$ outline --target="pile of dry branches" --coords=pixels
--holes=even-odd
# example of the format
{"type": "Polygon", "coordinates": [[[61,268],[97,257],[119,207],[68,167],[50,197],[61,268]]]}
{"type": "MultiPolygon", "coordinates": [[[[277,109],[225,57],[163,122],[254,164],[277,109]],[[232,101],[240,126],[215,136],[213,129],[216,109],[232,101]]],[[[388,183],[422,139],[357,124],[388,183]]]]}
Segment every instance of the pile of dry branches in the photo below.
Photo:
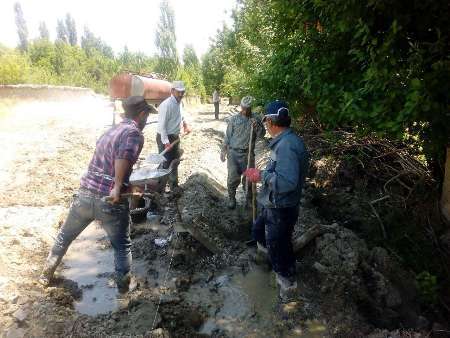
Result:
{"type": "Polygon", "coordinates": [[[396,201],[401,201],[405,208],[408,201],[414,193],[418,187],[425,187],[432,190],[436,184],[425,165],[419,161],[416,153],[408,146],[400,142],[395,142],[374,136],[369,136],[359,137],[354,133],[343,131],[335,131],[328,134],[308,135],[303,135],[310,149],[314,154],[319,155],[328,154],[333,155],[337,158],[345,158],[355,163],[359,171],[363,171],[364,174],[382,184],[382,188],[380,200],[392,199],[396,201]]]}

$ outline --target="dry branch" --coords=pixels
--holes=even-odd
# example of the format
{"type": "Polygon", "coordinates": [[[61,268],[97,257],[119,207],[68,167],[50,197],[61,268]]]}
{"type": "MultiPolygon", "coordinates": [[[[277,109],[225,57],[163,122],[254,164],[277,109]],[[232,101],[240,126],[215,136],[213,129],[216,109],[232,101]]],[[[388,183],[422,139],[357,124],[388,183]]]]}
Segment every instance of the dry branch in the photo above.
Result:
{"type": "Polygon", "coordinates": [[[331,232],[335,233],[337,229],[337,225],[315,225],[305,231],[300,237],[296,238],[293,242],[294,252],[297,253],[302,249],[310,242],[317,237],[326,233],[330,233],[331,232]]]}

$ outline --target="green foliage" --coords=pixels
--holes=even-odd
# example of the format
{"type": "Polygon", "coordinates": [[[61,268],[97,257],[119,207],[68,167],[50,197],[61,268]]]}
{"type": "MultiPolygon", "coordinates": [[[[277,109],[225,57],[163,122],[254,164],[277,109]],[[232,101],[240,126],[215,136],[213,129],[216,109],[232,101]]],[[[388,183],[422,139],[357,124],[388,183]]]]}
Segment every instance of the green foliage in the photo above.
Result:
{"type": "Polygon", "coordinates": [[[65,31],[66,29],[68,43],[73,46],[77,45],[77,35],[76,24],[74,19],[69,13],[66,14],[65,23],[65,31]]]}
{"type": "Polygon", "coordinates": [[[202,65],[202,74],[204,81],[204,85],[207,93],[212,93],[215,88],[220,88],[223,82],[225,74],[225,67],[223,62],[220,57],[220,50],[216,48],[210,50],[203,56],[202,65]]]}
{"type": "Polygon", "coordinates": [[[88,27],[85,27],[83,36],[81,38],[81,47],[89,57],[97,52],[110,59],[114,58],[114,54],[112,48],[105,43],[101,38],[97,37],[90,31],[88,27]]]}
{"type": "Polygon", "coordinates": [[[39,25],[39,35],[40,39],[47,39],[47,41],[50,37],[50,36],[46,23],[42,21],[39,25]]]}
{"type": "Polygon", "coordinates": [[[28,51],[24,54],[0,46],[0,84],[12,84],[25,83],[79,86],[91,88],[98,92],[106,93],[110,79],[120,71],[130,71],[142,74],[150,73],[154,70],[156,61],[154,57],[149,57],[141,53],[132,53],[126,49],[116,58],[112,53],[112,49],[101,40],[92,35],[82,38],[83,47],[75,46],[61,42],[54,43],[46,39],[38,39],[29,43],[28,51]]]}
{"type": "Polygon", "coordinates": [[[199,95],[202,99],[206,99],[206,91],[203,82],[202,72],[200,62],[198,58],[192,45],[187,45],[183,51],[183,65],[179,67],[178,72],[176,78],[184,81],[189,95],[199,95]]]}
{"type": "Polygon", "coordinates": [[[416,278],[421,299],[425,303],[431,305],[435,305],[438,300],[438,292],[437,277],[431,274],[427,271],[423,271],[417,275],[416,278]]]}
{"type": "MultiPolygon", "coordinates": [[[[64,20],[57,20],[57,36],[55,42],[50,41],[48,30],[44,22],[39,24],[40,38],[33,41],[27,41],[27,50],[22,53],[12,50],[0,45],[0,84],[17,84],[22,83],[63,85],[89,87],[98,92],[106,93],[110,79],[119,72],[129,72],[144,75],[156,72],[161,72],[169,79],[179,78],[185,81],[190,94],[199,95],[205,99],[206,93],[202,76],[201,65],[195,51],[191,45],[186,46],[183,55],[184,66],[180,65],[175,45],[175,35],[174,14],[167,0],[161,2],[161,21],[158,27],[157,42],[160,54],[156,56],[148,56],[142,53],[130,52],[126,46],[116,57],[113,52],[112,48],[100,38],[96,36],[85,26],[81,40],[81,47],[77,45],[77,34],[75,22],[71,15],[67,14],[64,20]]],[[[24,25],[23,14],[19,3],[15,7],[21,21],[24,25]]],[[[26,32],[26,26],[21,31],[26,32]]]]}
{"type": "Polygon", "coordinates": [[[19,44],[19,48],[22,52],[27,50],[28,42],[28,31],[25,19],[23,13],[21,5],[19,2],[14,3],[15,20],[20,43],[19,44]]]}
{"type": "Polygon", "coordinates": [[[180,66],[177,73],[176,78],[181,80],[185,82],[186,89],[188,95],[198,95],[204,100],[206,97],[206,91],[204,86],[200,68],[193,66],[180,66]]]}
{"type": "Polygon", "coordinates": [[[177,73],[179,62],[176,46],[175,23],[174,13],[172,8],[170,6],[168,0],[162,0],[160,7],[160,20],[157,27],[155,43],[159,53],[156,68],[157,72],[165,75],[170,80],[174,80],[177,73]]]}
{"type": "Polygon", "coordinates": [[[57,19],[56,36],[56,41],[62,43],[68,43],[68,40],[66,28],[63,20],[59,19],[58,21],[57,19]]]}
{"type": "Polygon", "coordinates": [[[263,103],[276,98],[287,100],[296,113],[315,112],[324,126],[329,128],[350,126],[366,132],[376,132],[402,139],[406,130],[420,141],[429,161],[433,161],[441,154],[450,134],[449,94],[450,62],[448,55],[450,10],[446,0],[406,1],[349,1],[340,0],[336,2],[280,0],[263,1],[259,0],[241,0],[238,9],[234,14],[234,27],[232,31],[225,28],[219,32],[208,53],[207,65],[215,74],[205,78],[205,84],[208,90],[211,82],[225,87],[227,92],[241,92],[243,96],[248,89],[263,103]],[[231,80],[236,69],[243,74],[238,82],[231,80]],[[222,65],[214,68],[209,65],[222,65]]]}
{"type": "Polygon", "coordinates": [[[0,84],[17,84],[25,82],[29,68],[29,63],[27,57],[21,54],[14,51],[2,50],[0,52],[0,84]]]}
{"type": "Polygon", "coordinates": [[[183,65],[186,67],[191,67],[198,68],[200,67],[200,63],[195,51],[192,45],[186,45],[183,51],[183,65]]]}

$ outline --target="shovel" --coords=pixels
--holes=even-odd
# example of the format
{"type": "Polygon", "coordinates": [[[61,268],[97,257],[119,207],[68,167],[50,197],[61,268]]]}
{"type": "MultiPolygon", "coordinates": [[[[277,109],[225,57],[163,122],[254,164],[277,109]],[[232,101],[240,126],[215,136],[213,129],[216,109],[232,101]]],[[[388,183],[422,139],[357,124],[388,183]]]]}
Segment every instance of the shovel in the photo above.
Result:
{"type": "MultiPolygon", "coordinates": [[[[248,190],[252,189],[251,190],[252,194],[252,198],[251,202],[252,206],[252,219],[254,224],[254,221],[255,223],[257,210],[256,209],[256,193],[257,195],[256,183],[252,183],[247,179],[246,183],[247,197],[248,195],[248,190]]],[[[252,123],[250,130],[250,136],[247,161],[247,168],[248,170],[251,166],[252,155],[254,151],[253,146],[254,148],[254,142],[255,134],[253,125],[252,123]]]]}
{"type": "Polygon", "coordinates": [[[167,148],[162,151],[161,153],[157,154],[149,154],[145,160],[145,163],[150,164],[156,164],[158,165],[165,162],[167,160],[164,155],[169,151],[171,150],[173,146],[179,142],[179,139],[176,140],[169,145],[171,146],[167,148]]]}
{"type": "MultiPolygon", "coordinates": [[[[135,192],[136,193],[124,193],[120,195],[120,198],[123,199],[131,197],[142,197],[142,195],[144,194],[135,192]]],[[[114,199],[110,196],[105,196],[100,199],[104,202],[110,202],[114,199]]]]}

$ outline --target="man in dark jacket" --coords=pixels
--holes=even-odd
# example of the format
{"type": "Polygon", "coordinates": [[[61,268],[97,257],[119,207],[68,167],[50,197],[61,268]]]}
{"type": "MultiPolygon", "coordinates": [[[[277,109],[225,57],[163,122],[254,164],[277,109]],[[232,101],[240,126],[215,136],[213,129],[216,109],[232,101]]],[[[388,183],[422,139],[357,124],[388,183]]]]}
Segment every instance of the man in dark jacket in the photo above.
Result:
{"type": "Polygon", "coordinates": [[[265,126],[272,139],[269,145],[271,149],[270,160],[265,169],[261,170],[250,168],[244,173],[251,182],[262,182],[261,190],[258,195],[258,203],[261,209],[260,214],[253,226],[252,233],[260,251],[267,251],[273,268],[277,275],[277,282],[280,288],[280,297],[285,300],[292,291],[296,290],[297,284],[295,276],[295,259],[292,242],[293,229],[298,217],[301,194],[309,164],[309,154],[301,138],[290,129],[291,120],[287,104],[282,101],[275,101],[268,104],[263,120],[265,126]]]}

